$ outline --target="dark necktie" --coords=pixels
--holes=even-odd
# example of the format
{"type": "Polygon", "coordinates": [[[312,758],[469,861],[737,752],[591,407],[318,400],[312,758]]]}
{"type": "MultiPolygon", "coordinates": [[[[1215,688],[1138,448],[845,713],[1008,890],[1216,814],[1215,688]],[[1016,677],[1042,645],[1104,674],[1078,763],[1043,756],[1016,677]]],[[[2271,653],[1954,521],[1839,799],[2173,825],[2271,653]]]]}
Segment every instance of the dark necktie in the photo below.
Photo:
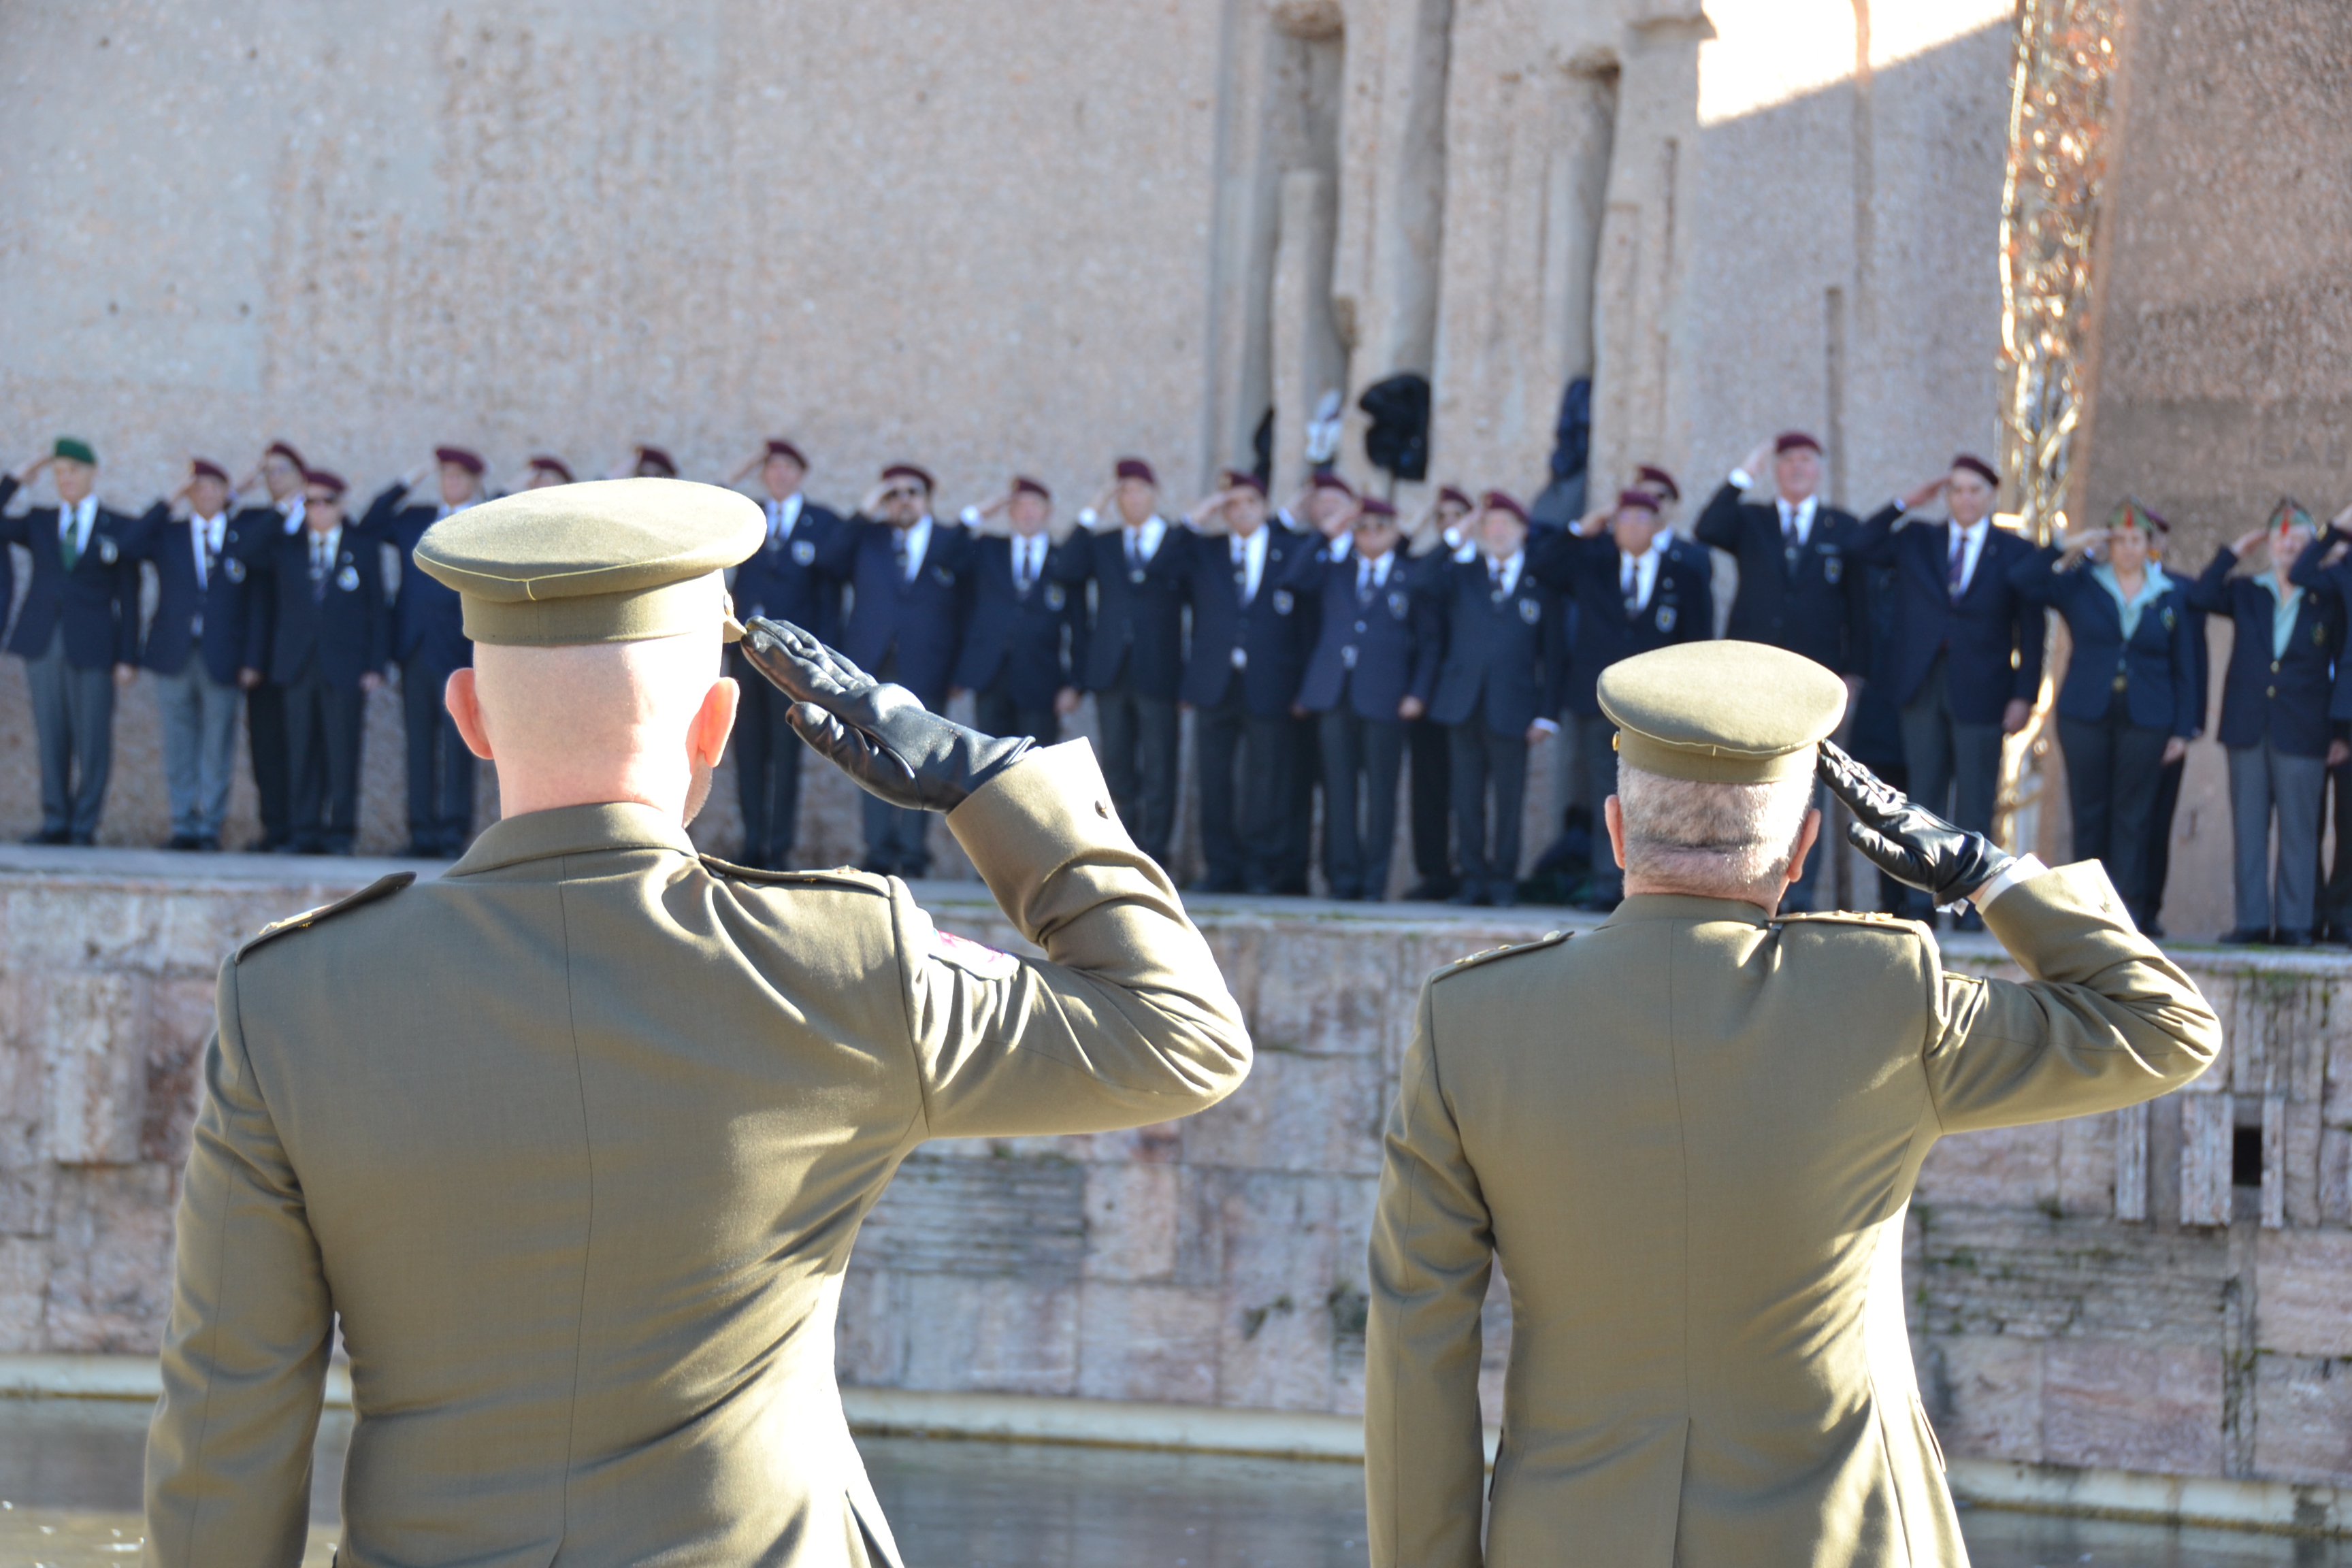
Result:
{"type": "Polygon", "coordinates": [[[314,533],[312,537],[310,571],[310,575],[313,603],[324,602],[329,567],[326,536],[314,533]]]}
{"type": "Polygon", "coordinates": [[[1233,549],[1234,577],[1237,604],[1245,610],[1251,603],[1252,596],[1249,591],[1247,549],[1246,542],[1235,540],[1233,549]]]}
{"type": "Polygon", "coordinates": [[[893,529],[892,533],[892,549],[895,565],[898,580],[902,584],[908,578],[909,560],[909,550],[906,531],[893,529]]]}
{"type": "Polygon", "coordinates": [[[1952,542],[1948,569],[1948,590],[1950,600],[1956,604],[1960,598],[1964,590],[1963,574],[1966,548],[1966,534],[1955,528],[1952,534],[1952,542]]]}
{"type": "Polygon", "coordinates": [[[69,507],[59,507],[60,531],[59,540],[59,552],[64,570],[68,574],[75,568],[80,552],[79,545],[76,509],[69,507]]]}
{"type": "Polygon", "coordinates": [[[1356,591],[1359,605],[1368,605],[1371,600],[1374,585],[1372,563],[1366,561],[1360,563],[1359,576],[1356,591]]]}
{"type": "Polygon", "coordinates": [[[1034,580],[1034,573],[1031,553],[1032,546],[1028,541],[1024,540],[1015,542],[1014,569],[1016,589],[1020,595],[1025,597],[1034,580]]]}
{"type": "Polygon", "coordinates": [[[1793,569],[1802,543],[1798,526],[1798,508],[1789,507],[1783,521],[1783,538],[1784,556],[1788,564],[1793,569]]]}
{"type": "Polygon", "coordinates": [[[1621,587],[1625,612],[1629,619],[1638,615],[1640,610],[1638,562],[1634,557],[1625,556],[1622,563],[1621,587]]]}
{"type": "Polygon", "coordinates": [[[1490,596],[1493,602],[1499,604],[1504,596],[1503,564],[1500,561],[1490,559],[1488,564],[1490,578],[1490,596]]]}

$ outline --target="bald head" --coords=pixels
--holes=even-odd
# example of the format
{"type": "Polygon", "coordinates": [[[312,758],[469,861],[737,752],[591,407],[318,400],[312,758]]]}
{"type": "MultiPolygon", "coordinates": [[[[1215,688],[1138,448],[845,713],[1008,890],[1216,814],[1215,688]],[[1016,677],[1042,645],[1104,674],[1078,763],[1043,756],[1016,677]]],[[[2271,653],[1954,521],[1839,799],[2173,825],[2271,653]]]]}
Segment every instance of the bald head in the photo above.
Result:
{"type": "Polygon", "coordinates": [[[446,694],[449,710],[472,751],[497,764],[502,816],[566,805],[635,801],[691,821],[703,804],[733,721],[738,694],[734,681],[720,675],[721,642],[714,631],[629,641],[551,647],[477,643],[474,668],[452,674],[446,694]]]}

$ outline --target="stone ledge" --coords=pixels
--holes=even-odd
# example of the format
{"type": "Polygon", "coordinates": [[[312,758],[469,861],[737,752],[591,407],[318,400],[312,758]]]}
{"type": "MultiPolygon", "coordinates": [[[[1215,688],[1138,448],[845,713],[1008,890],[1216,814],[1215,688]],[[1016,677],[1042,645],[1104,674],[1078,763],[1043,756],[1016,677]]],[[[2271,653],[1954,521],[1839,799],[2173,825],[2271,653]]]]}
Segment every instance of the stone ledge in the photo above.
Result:
{"type": "MultiPolygon", "coordinates": [[[[850,1426],[863,1434],[1048,1443],[1360,1463],[1364,1453],[1360,1420],[1341,1415],[1068,1398],[851,1387],[840,1391],[850,1426]]],[[[2352,1489],[2138,1473],[1962,1458],[1950,1463],[1947,1480],[1957,1500],[1983,1507],[2170,1525],[2210,1526],[2305,1536],[2352,1536],[2352,1489]]],[[[158,1362],[135,1355],[0,1355],[0,1397],[152,1401],[162,1392],[158,1362]]],[[[352,1396],[346,1367],[331,1366],[325,1404],[348,1409],[352,1396]]],[[[1490,1465],[1499,1433],[1489,1427],[1485,1439],[1490,1465]]]]}

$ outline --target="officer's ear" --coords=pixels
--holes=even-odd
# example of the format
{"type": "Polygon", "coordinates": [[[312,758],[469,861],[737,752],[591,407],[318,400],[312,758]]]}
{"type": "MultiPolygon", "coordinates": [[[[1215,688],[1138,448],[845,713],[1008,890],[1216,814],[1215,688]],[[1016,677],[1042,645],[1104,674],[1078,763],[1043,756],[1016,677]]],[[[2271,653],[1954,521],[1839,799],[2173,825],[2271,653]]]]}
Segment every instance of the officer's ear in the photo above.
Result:
{"type": "Polygon", "coordinates": [[[696,765],[715,769],[719,765],[738,713],[740,688],[732,678],[721,676],[709,687],[689,727],[687,739],[689,760],[696,765]]]}
{"type": "Polygon", "coordinates": [[[478,758],[488,761],[494,759],[488,731],[482,717],[473,668],[462,668],[451,673],[445,689],[445,704],[469,750],[478,758]]]}
{"type": "Polygon", "coordinates": [[[1611,794],[1603,802],[1603,816],[1615,862],[1621,871],[1625,866],[1624,828],[1622,805],[1618,795],[1611,794]]]}
{"type": "Polygon", "coordinates": [[[1808,809],[1796,841],[1796,846],[1785,875],[1784,886],[1792,886],[1801,878],[1809,852],[1817,843],[1822,815],[1818,807],[1808,809]]]}

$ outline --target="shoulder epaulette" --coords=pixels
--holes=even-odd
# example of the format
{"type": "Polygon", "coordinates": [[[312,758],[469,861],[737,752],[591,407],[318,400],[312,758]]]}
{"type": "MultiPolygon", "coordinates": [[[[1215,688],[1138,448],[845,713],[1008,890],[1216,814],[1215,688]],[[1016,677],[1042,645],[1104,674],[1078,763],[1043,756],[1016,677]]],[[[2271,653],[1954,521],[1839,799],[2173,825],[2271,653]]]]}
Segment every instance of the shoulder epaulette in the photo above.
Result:
{"type": "Polygon", "coordinates": [[[386,898],[410,886],[415,879],[415,872],[404,871],[391,874],[340,900],[268,924],[237,949],[235,957],[239,961],[264,944],[286,935],[312,927],[321,921],[363,905],[386,898]]]}
{"type": "Polygon", "coordinates": [[[1925,935],[1927,929],[1919,922],[1887,913],[1872,911],[1823,911],[1820,912],[1795,912],[1776,916],[1774,923],[1793,923],[1797,922],[1860,924],[1885,930],[1898,929],[1909,934],[1925,935]]]}
{"type": "Polygon", "coordinates": [[[1433,979],[1443,979],[1497,960],[1556,946],[1568,939],[1572,933],[1564,930],[1557,930],[1528,942],[1499,946],[1461,958],[1438,971],[1433,979]]]}
{"type": "Polygon", "coordinates": [[[774,870],[740,866],[706,853],[698,857],[710,873],[730,879],[772,885],[827,885],[849,887],[874,893],[887,893],[887,879],[846,867],[824,870],[774,870]]]}

